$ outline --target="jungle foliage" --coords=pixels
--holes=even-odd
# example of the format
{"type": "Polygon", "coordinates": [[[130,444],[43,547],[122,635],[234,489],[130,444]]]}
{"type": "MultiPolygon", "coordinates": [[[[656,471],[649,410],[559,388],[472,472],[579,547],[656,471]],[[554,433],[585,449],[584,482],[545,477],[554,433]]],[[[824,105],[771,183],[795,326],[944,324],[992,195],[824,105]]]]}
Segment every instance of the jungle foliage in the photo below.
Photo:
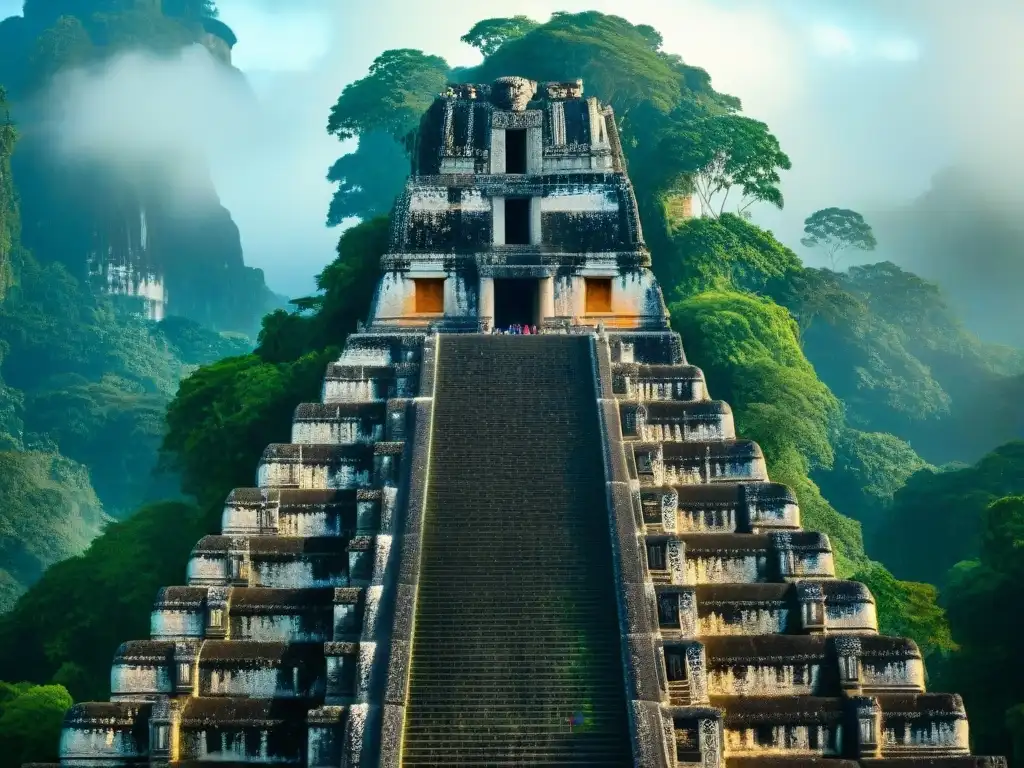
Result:
{"type": "MultiPolygon", "coordinates": [[[[52,564],[82,552],[110,519],[129,515],[145,502],[177,495],[178,478],[153,475],[165,429],[164,413],[182,378],[200,365],[249,349],[252,345],[243,338],[213,332],[192,321],[172,316],[160,323],[144,322],[129,306],[98,295],[84,280],[84,263],[76,273],[69,264],[41,259],[24,247],[19,202],[23,189],[11,167],[17,136],[14,125],[6,119],[7,105],[0,97],[0,232],[0,540],[3,567],[0,571],[0,610],[5,610],[52,564]]],[[[5,21],[2,28],[52,21],[62,29],[76,29],[77,19],[59,15],[57,4],[28,2],[27,16],[5,21]]],[[[54,45],[65,53],[76,48],[65,41],[54,45]]]]}
{"type": "Polygon", "coordinates": [[[1009,495],[995,501],[982,510],[975,558],[957,565],[943,594],[953,638],[960,650],[948,658],[941,668],[941,682],[944,688],[961,692],[971,717],[971,734],[975,750],[987,754],[1007,755],[1016,766],[1024,759],[1024,668],[1019,662],[1021,622],[1018,608],[1024,596],[1024,495],[1009,495]]]}
{"type": "Polygon", "coordinates": [[[57,762],[60,731],[65,712],[73,702],[67,690],[59,685],[40,686],[29,683],[10,684],[0,682],[0,744],[4,745],[0,753],[0,768],[18,768],[25,763],[44,760],[52,763],[57,762]]]}
{"type": "MultiPolygon", "coordinates": [[[[1022,369],[1020,353],[983,344],[963,329],[935,286],[886,262],[839,272],[805,268],[793,252],[743,215],[750,199],[781,206],[779,180],[789,161],[766,127],[739,115],[740,101],[713,90],[708,74],[663,51],[658,31],[610,15],[558,13],[541,25],[515,18],[482,20],[466,37],[486,55],[479,67],[457,73],[460,79],[486,81],[511,72],[541,80],[583,79],[588,93],[614,104],[653,262],[690,360],[704,368],[712,394],[733,404],[738,431],[762,444],[773,479],[794,487],[806,526],[829,534],[841,576],[861,579],[875,591],[882,630],[915,638],[942,682],[952,681],[976,699],[982,689],[959,672],[984,651],[980,613],[986,606],[1005,623],[1013,613],[997,607],[1016,596],[1018,550],[998,543],[1016,534],[1018,500],[987,506],[993,497],[1022,492],[994,472],[985,497],[963,512],[966,487],[980,478],[935,470],[930,463],[977,459],[1024,422],[1013,388],[1022,369]],[[935,565],[942,570],[964,556],[979,559],[957,568],[940,604],[935,586],[902,578],[924,578],[923,571],[897,568],[898,553],[885,554],[880,539],[920,542],[921,552],[937,536],[935,523],[917,528],[927,507],[942,520],[962,514],[964,522],[935,565]],[[668,219],[666,202],[703,184],[714,215],[680,222],[668,219]],[[931,488],[933,505],[914,509],[914,488],[931,488]],[[982,414],[968,425],[959,414],[982,414]],[[1002,430],[985,433],[986,418],[1002,430]]],[[[363,219],[340,238],[337,259],[318,278],[319,293],[265,317],[257,349],[202,366],[183,382],[167,412],[163,465],[178,472],[196,506],[160,504],[112,526],[83,555],[53,566],[0,622],[0,659],[16,659],[15,648],[28,648],[15,669],[0,667],[0,678],[63,684],[77,697],[102,695],[111,655],[120,641],[146,635],[144,624],[156,586],[178,582],[191,545],[202,534],[216,529],[222,501],[233,486],[249,485],[263,446],[286,438],[294,404],[317,397],[324,367],[367,311],[388,232],[387,210],[401,189],[403,157],[420,115],[453,72],[447,61],[420,51],[400,50],[382,53],[366,77],[346,87],[331,112],[328,130],[342,140],[358,139],[358,148],[333,166],[330,177],[339,185],[328,220],[363,219]]],[[[976,732],[981,750],[998,750],[1005,717],[1021,719],[1010,681],[1003,681],[1005,695],[990,702],[993,728],[976,732]]],[[[0,396],[0,419],[17,419],[25,397],[18,388],[0,396]]],[[[999,624],[992,630],[1006,656],[1013,647],[1010,629],[999,624]]],[[[92,388],[119,387],[100,378],[92,388]]]]}

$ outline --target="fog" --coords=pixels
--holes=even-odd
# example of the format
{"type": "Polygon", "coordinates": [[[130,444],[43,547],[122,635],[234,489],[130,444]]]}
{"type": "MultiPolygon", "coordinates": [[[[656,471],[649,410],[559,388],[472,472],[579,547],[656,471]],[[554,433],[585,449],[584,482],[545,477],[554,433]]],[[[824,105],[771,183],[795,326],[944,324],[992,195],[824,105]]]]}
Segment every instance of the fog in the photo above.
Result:
{"type": "MultiPolygon", "coordinates": [[[[323,226],[332,190],[324,177],[329,166],[346,148],[324,133],[329,109],[346,83],[363,75],[374,57],[387,48],[414,47],[445,56],[453,66],[477,63],[477,53],[457,40],[478,18],[522,13],[543,21],[554,10],[601,10],[654,26],[664,34],[666,49],[711,72],[714,87],[742,98],[745,113],[768,123],[794,161],[784,180],[785,210],[755,210],[755,219],[772,230],[811,264],[824,265],[820,257],[798,245],[804,218],[819,207],[840,206],[878,214],[907,205],[928,190],[933,175],[953,163],[969,167],[976,186],[1010,209],[1023,196],[1015,183],[1024,160],[1017,143],[1024,132],[1024,46],[1024,7],[1016,0],[981,0],[973,5],[922,0],[772,0],[634,0],[629,3],[607,0],[504,0],[500,3],[460,0],[429,4],[400,0],[382,0],[358,6],[351,0],[220,0],[221,18],[239,34],[234,61],[246,74],[251,93],[216,68],[203,50],[191,50],[168,62],[136,56],[90,75],[76,74],[60,107],[63,151],[117,159],[200,151],[208,156],[218,192],[240,226],[248,264],[264,268],[272,288],[294,296],[311,290],[315,273],[331,259],[339,232],[323,226]]],[[[879,254],[956,285],[959,270],[973,270],[968,259],[904,253],[883,241],[879,254]]],[[[1024,257],[1019,247],[987,261],[993,290],[1008,290],[999,265],[1019,266],[1024,257]]],[[[175,183],[186,197],[192,186],[186,174],[175,183]]]]}

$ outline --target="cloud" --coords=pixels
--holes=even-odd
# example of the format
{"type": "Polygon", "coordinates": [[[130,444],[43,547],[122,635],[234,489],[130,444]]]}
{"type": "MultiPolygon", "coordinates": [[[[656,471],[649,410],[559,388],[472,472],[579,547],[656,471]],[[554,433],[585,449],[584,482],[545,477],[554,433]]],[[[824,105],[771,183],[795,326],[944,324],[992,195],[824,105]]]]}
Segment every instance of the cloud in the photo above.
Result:
{"type": "Polygon", "coordinates": [[[876,55],[884,59],[897,62],[902,62],[913,61],[919,58],[921,54],[920,48],[918,44],[912,40],[901,38],[889,39],[879,41],[876,45],[875,50],[876,55]]]}
{"type": "Polygon", "coordinates": [[[857,47],[847,32],[836,26],[824,24],[814,26],[811,31],[811,36],[816,49],[821,54],[829,57],[838,56],[849,56],[857,53],[857,47]]]}
{"type": "Polygon", "coordinates": [[[265,137],[260,135],[260,114],[257,103],[241,79],[215,61],[205,48],[195,45],[167,58],[132,52],[117,57],[98,68],[73,70],[59,75],[41,99],[45,130],[58,160],[95,162],[131,178],[157,170],[169,185],[172,194],[180,203],[203,202],[208,198],[209,176],[205,169],[205,157],[228,162],[253,152],[265,137]]]}

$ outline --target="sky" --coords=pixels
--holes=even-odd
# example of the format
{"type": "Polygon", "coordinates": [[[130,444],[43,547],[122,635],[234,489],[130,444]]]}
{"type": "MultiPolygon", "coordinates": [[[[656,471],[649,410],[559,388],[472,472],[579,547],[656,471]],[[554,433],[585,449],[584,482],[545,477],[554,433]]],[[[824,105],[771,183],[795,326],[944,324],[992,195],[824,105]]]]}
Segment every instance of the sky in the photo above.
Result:
{"type": "MultiPolygon", "coordinates": [[[[264,269],[272,289],[294,296],[310,292],[315,274],[332,259],[339,231],[324,226],[332,188],[324,176],[335,159],[350,148],[325,133],[328,111],[346,84],[362,76],[376,55],[389,48],[413,47],[444,56],[453,65],[474,65],[480,56],[458,39],[480,18],[524,14],[543,21],[555,10],[600,10],[654,26],[664,35],[664,49],[708,70],[717,89],[742,98],[745,114],[766,121],[794,162],[783,181],[785,210],[757,209],[754,217],[812,263],[823,263],[799,245],[803,219],[816,209],[833,206],[869,210],[905,204],[926,190],[934,173],[955,160],[966,160],[1004,179],[1006,163],[1023,163],[1015,138],[1024,134],[1024,49],[1016,43],[1024,34],[1024,4],[1017,0],[980,0],[970,5],[949,0],[613,0],[446,0],[441,4],[412,0],[218,0],[222,19],[239,35],[233,61],[247,75],[251,94],[221,74],[195,50],[164,64],[137,58],[121,63],[96,81],[75,81],[77,96],[66,112],[76,130],[64,147],[75,152],[105,142],[122,157],[135,143],[142,157],[155,147],[173,150],[182,143],[207,155],[218,192],[240,227],[247,263],[264,269]],[[95,105],[97,97],[105,108],[80,120],[73,105],[95,105]]],[[[19,12],[19,1],[0,0],[0,15],[19,12]]]]}

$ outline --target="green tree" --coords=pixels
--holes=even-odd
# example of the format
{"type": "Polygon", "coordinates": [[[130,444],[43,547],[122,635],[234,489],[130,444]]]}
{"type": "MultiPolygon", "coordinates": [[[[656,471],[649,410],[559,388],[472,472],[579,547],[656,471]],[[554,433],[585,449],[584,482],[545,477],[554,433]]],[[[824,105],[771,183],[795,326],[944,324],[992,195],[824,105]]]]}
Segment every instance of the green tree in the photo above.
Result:
{"type": "Polygon", "coordinates": [[[30,87],[40,87],[52,79],[58,72],[83,65],[91,61],[95,54],[95,50],[91,37],[80,19],[74,16],[60,16],[52,26],[41,33],[37,38],[28,63],[30,87]]]}
{"type": "Polygon", "coordinates": [[[381,131],[402,142],[418,126],[421,116],[445,86],[450,68],[444,59],[412,49],[388,50],[373,61],[366,77],[347,85],[331,110],[328,125],[328,133],[342,140],[356,138],[370,132],[381,131]]]}
{"type": "Polygon", "coordinates": [[[356,150],[338,159],[328,172],[328,180],[338,185],[328,210],[327,225],[333,227],[350,218],[361,218],[366,219],[389,214],[409,174],[410,166],[409,158],[401,144],[390,135],[379,130],[360,135],[356,150]]]}
{"type": "Polygon", "coordinates": [[[506,42],[519,38],[541,25],[523,14],[508,18],[493,18],[483,20],[474,25],[470,31],[462,37],[461,41],[477,49],[486,57],[491,56],[506,42]]]}
{"type": "Polygon", "coordinates": [[[0,679],[14,679],[45,683],[58,679],[69,686],[72,694],[77,700],[103,700],[109,697],[109,674],[111,661],[118,646],[126,640],[149,636],[149,615],[158,589],[170,584],[182,583],[189,554],[198,539],[214,530],[198,509],[182,503],[166,503],[144,508],[128,520],[110,525],[83,554],[64,560],[48,569],[39,582],[0,618],[0,679]]]}
{"type": "Polygon", "coordinates": [[[848,577],[867,564],[859,524],[840,514],[826,502],[809,476],[811,468],[832,466],[831,434],[838,426],[841,414],[839,403],[817,377],[799,347],[796,325],[784,309],[765,299],[742,293],[721,291],[702,293],[671,305],[673,327],[682,334],[689,358],[704,370],[712,394],[731,403],[736,414],[737,432],[758,442],[764,451],[772,479],[795,488],[806,527],[829,534],[835,553],[838,572],[848,577]]]}
{"type": "Polygon", "coordinates": [[[900,577],[944,585],[948,570],[960,561],[977,557],[983,545],[985,509],[994,501],[1004,496],[1024,493],[1024,442],[1017,441],[1001,446],[973,466],[947,469],[923,468],[909,478],[904,486],[895,492],[893,504],[878,526],[874,552],[900,577]]]}
{"type": "Polygon", "coordinates": [[[626,126],[634,109],[646,103],[662,114],[670,112],[681,99],[685,82],[677,62],[659,51],[650,27],[638,27],[619,17],[592,12],[554,14],[550,20],[519,37],[506,41],[477,68],[469,73],[475,81],[486,82],[513,73],[539,81],[564,81],[583,77],[586,91],[613,105],[620,120],[626,126]]]}
{"type": "Polygon", "coordinates": [[[1012,377],[1020,371],[1022,352],[984,343],[965,330],[936,285],[887,262],[851,267],[846,273],[809,269],[793,272],[767,285],[766,292],[789,309],[799,321],[803,348],[821,377],[846,406],[848,422],[861,431],[891,433],[912,444],[927,461],[938,464],[954,460],[975,461],[996,443],[1024,436],[1024,408],[1020,407],[1022,387],[1015,386],[1012,377]]]}
{"type": "Polygon", "coordinates": [[[835,460],[830,471],[816,472],[814,476],[826,498],[837,508],[862,523],[867,549],[876,554],[885,546],[881,539],[890,536],[890,515],[894,497],[912,475],[928,466],[907,443],[888,433],[871,433],[843,427],[834,442],[835,460]]]}
{"type": "Polygon", "coordinates": [[[65,714],[73,702],[67,690],[61,685],[29,686],[11,699],[0,704],[0,742],[3,746],[0,758],[0,768],[17,768],[23,764],[31,762],[57,762],[61,728],[65,714]]]}
{"type": "Polygon", "coordinates": [[[971,717],[972,746],[977,753],[1010,755],[1014,765],[1024,758],[1024,753],[1014,750],[1020,747],[1019,715],[1024,702],[1024,667],[1019,664],[1020,630],[1019,606],[1024,596],[1024,496],[1008,496],[991,503],[981,514],[978,559],[957,564],[943,593],[953,637],[961,649],[943,665],[943,685],[961,692],[971,717]]]}
{"type": "Polygon", "coordinates": [[[208,18],[217,18],[219,14],[215,0],[162,0],[162,11],[167,16],[198,20],[208,18]]]}
{"type": "Polygon", "coordinates": [[[719,218],[696,218],[685,221],[672,230],[667,246],[654,255],[654,266],[665,289],[680,297],[694,295],[703,291],[736,287],[752,291],[760,290],[775,280],[786,279],[802,269],[798,257],[767,232],[732,214],[727,213],[719,218]]]}
{"type": "Polygon", "coordinates": [[[51,450],[44,451],[0,451],[0,603],[0,611],[9,609],[26,588],[39,579],[47,568],[65,558],[80,554],[103,528],[108,520],[90,483],[88,470],[51,450]]]}
{"type": "Polygon", "coordinates": [[[425,111],[447,83],[450,67],[444,59],[411,49],[387,50],[373,62],[366,77],[346,86],[331,110],[327,132],[341,140],[359,139],[356,151],[341,157],[328,171],[328,180],[338,185],[327,216],[328,226],[336,226],[349,217],[369,218],[388,213],[401,189],[410,167],[407,153],[411,150],[411,137],[425,111]]]}
{"type": "Polygon", "coordinates": [[[877,241],[870,225],[866,222],[861,214],[851,210],[832,207],[818,210],[806,219],[804,223],[805,235],[800,242],[807,248],[819,248],[825,251],[834,272],[839,262],[839,253],[851,248],[863,251],[873,251],[877,245],[877,241]]]}
{"type": "Polygon", "coordinates": [[[6,102],[6,91],[0,86],[0,146],[0,302],[2,302],[13,276],[12,261],[12,250],[15,244],[18,225],[15,190],[11,173],[10,159],[13,152],[17,136],[6,102]]]}
{"type": "Polygon", "coordinates": [[[26,411],[26,429],[30,439],[43,436],[55,442],[63,455],[90,467],[91,480],[108,513],[117,517],[124,517],[135,511],[140,503],[176,495],[177,478],[168,477],[161,483],[154,475],[158,451],[165,430],[164,419],[168,398],[160,393],[147,392],[139,385],[114,375],[106,375],[98,381],[90,381],[77,377],[67,377],[28,397],[26,411]]]}
{"type": "Polygon", "coordinates": [[[267,364],[254,355],[227,359],[198,370],[182,383],[179,393],[167,411],[168,431],[163,444],[166,465],[181,473],[183,490],[198,499],[204,509],[215,510],[233,487],[252,485],[261,454],[269,442],[289,442],[291,417],[298,402],[316,400],[330,354],[310,354],[293,363],[267,364]]]}
{"type": "Polygon", "coordinates": [[[764,123],[735,114],[720,114],[705,116],[671,131],[662,139],[661,150],[668,158],[675,158],[680,172],[692,177],[692,187],[700,202],[703,214],[715,217],[722,215],[734,190],[738,193],[737,212],[743,214],[756,202],[766,202],[782,209],[784,201],[779,186],[781,182],[780,171],[791,169],[791,161],[764,123]]]}
{"type": "Polygon", "coordinates": [[[287,442],[294,408],[298,403],[317,399],[328,362],[336,357],[346,337],[367,314],[379,273],[379,258],[387,249],[389,222],[386,217],[365,222],[346,231],[339,240],[338,258],[318,276],[319,296],[297,300],[297,313],[275,312],[266,318],[255,354],[231,358],[201,368],[183,382],[167,413],[168,432],[162,448],[167,466],[181,472],[183,490],[197,498],[204,509],[217,510],[232,487],[250,485],[262,451],[269,442],[287,442]]]}
{"type": "Polygon", "coordinates": [[[124,9],[115,13],[96,13],[89,17],[89,31],[97,47],[96,54],[105,59],[120,52],[141,49],[164,54],[170,54],[195,41],[198,32],[177,20],[163,15],[158,8],[143,8],[124,9]]]}
{"type": "Polygon", "coordinates": [[[957,650],[945,612],[938,604],[938,589],[930,584],[900,581],[880,565],[874,563],[855,574],[854,578],[866,584],[875,598],[879,621],[879,630],[882,634],[899,637],[909,637],[917,643],[926,662],[931,659],[940,664],[945,655],[957,650]]]}

